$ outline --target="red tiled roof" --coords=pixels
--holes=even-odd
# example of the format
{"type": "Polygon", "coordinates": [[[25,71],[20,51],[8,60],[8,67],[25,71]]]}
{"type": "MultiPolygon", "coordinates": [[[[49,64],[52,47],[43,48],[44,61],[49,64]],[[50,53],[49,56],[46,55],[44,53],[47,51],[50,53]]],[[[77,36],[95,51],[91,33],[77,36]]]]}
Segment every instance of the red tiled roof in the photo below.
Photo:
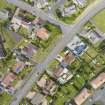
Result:
{"type": "Polygon", "coordinates": [[[80,94],[75,97],[74,100],[77,105],[80,105],[84,103],[89,96],[91,96],[91,94],[89,90],[85,88],[80,92],[80,94]]]}
{"type": "Polygon", "coordinates": [[[36,36],[43,40],[45,40],[49,38],[49,35],[47,29],[43,28],[41,28],[36,31],[36,36]]]}
{"type": "Polygon", "coordinates": [[[23,62],[19,61],[20,62],[17,62],[14,64],[12,68],[13,72],[18,73],[24,68],[25,64],[23,62]]]}
{"type": "Polygon", "coordinates": [[[11,85],[12,82],[16,79],[16,75],[12,73],[8,73],[4,78],[3,77],[2,84],[6,86],[6,87],[11,85]]]}
{"type": "Polygon", "coordinates": [[[66,54],[64,58],[63,62],[67,64],[71,64],[75,59],[75,57],[71,52],[67,54],[66,54]]]}
{"type": "Polygon", "coordinates": [[[105,73],[101,73],[99,76],[91,81],[91,84],[94,89],[96,89],[102,85],[105,81],[105,73]]]}
{"type": "Polygon", "coordinates": [[[53,74],[55,78],[59,78],[63,73],[63,69],[64,70],[62,67],[60,67],[56,68],[54,71],[53,69],[53,74]]]}

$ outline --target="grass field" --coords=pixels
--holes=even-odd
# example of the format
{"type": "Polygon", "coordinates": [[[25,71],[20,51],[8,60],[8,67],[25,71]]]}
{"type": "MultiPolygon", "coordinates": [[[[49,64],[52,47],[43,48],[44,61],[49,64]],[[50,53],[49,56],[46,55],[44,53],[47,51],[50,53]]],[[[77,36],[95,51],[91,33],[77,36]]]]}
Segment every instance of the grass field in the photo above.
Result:
{"type": "Polygon", "coordinates": [[[96,25],[101,31],[105,32],[105,9],[92,18],[94,20],[96,25]]]}
{"type": "Polygon", "coordinates": [[[1,0],[0,3],[0,9],[6,8],[10,8],[14,10],[15,8],[16,7],[11,4],[9,4],[5,1],[7,0],[1,0]]]}
{"type": "Polygon", "coordinates": [[[4,94],[0,95],[0,105],[9,105],[10,102],[12,98],[13,97],[9,95],[6,93],[2,93],[4,94]]]}

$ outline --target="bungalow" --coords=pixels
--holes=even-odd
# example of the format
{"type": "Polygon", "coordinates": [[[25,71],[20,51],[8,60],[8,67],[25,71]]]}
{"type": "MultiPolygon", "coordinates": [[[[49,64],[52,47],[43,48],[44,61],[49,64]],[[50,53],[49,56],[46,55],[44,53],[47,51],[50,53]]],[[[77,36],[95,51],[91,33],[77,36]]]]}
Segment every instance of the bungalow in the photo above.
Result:
{"type": "Polygon", "coordinates": [[[11,73],[6,74],[3,79],[2,78],[1,84],[5,87],[11,86],[12,82],[16,79],[16,75],[10,72],[11,73]]]}
{"type": "Polygon", "coordinates": [[[71,52],[67,53],[64,57],[64,58],[61,63],[62,66],[65,67],[70,64],[75,60],[75,57],[73,53],[71,52]]]}
{"type": "Polygon", "coordinates": [[[79,6],[84,7],[85,6],[87,1],[85,0],[73,0],[74,3],[79,6]]]}
{"type": "Polygon", "coordinates": [[[81,41],[79,37],[75,36],[73,39],[67,46],[74,54],[78,56],[82,55],[85,51],[85,49],[86,51],[88,47],[87,46],[84,42],[81,41]]]}
{"type": "Polygon", "coordinates": [[[56,84],[53,80],[49,79],[45,74],[37,83],[37,84],[42,90],[42,91],[45,95],[49,95],[53,96],[54,95],[56,91],[58,86],[56,84]]]}
{"type": "Polygon", "coordinates": [[[0,11],[0,19],[5,20],[7,20],[9,16],[9,11],[5,10],[7,9],[3,9],[1,10],[0,11]]]}
{"type": "Polygon", "coordinates": [[[13,68],[11,68],[13,72],[17,74],[22,71],[25,66],[25,63],[20,61],[18,61],[11,67],[13,68]]]}
{"type": "Polygon", "coordinates": [[[99,75],[99,76],[94,79],[90,82],[91,86],[95,89],[99,88],[101,85],[105,83],[105,73],[104,72],[100,74],[99,75]]]}
{"type": "Polygon", "coordinates": [[[32,34],[32,38],[38,37],[39,39],[46,40],[50,37],[49,36],[48,30],[42,27],[42,28],[37,29],[33,35],[32,34]]]}
{"type": "Polygon", "coordinates": [[[95,43],[99,42],[102,38],[100,34],[95,30],[91,30],[93,29],[89,30],[84,30],[79,34],[82,36],[89,39],[91,43],[95,44],[95,43]]]}
{"type": "Polygon", "coordinates": [[[24,46],[25,47],[21,49],[21,53],[29,58],[30,58],[35,54],[37,53],[38,49],[39,48],[34,45],[30,43],[28,45],[24,46]]]}
{"type": "Polygon", "coordinates": [[[46,99],[44,95],[43,97],[43,95],[39,93],[35,93],[35,94],[31,101],[32,105],[48,105],[47,99],[46,99]]]}
{"type": "Polygon", "coordinates": [[[21,53],[21,49],[19,48],[17,49],[13,49],[13,54],[16,58],[17,61],[21,61],[27,63],[25,62],[29,61],[29,58],[25,56],[25,55],[21,53]]]}
{"type": "Polygon", "coordinates": [[[84,88],[74,99],[74,101],[76,104],[77,105],[82,105],[92,94],[91,93],[88,89],[84,88]]]}
{"type": "Polygon", "coordinates": [[[52,76],[56,79],[57,79],[57,81],[61,84],[63,84],[70,80],[73,76],[73,74],[66,68],[59,67],[55,69],[54,68],[52,76]]]}
{"type": "Polygon", "coordinates": [[[65,7],[62,13],[62,15],[63,17],[71,15],[76,13],[76,6],[74,5],[71,6],[66,8],[65,7]]]}

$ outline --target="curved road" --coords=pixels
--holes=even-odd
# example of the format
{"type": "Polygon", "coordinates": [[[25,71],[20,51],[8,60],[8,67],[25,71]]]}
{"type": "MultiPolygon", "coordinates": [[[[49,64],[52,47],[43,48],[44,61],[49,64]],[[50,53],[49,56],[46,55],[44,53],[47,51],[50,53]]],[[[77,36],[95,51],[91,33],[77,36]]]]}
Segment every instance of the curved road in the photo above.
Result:
{"type": "MultiPolygon", "coordinates": [[[[27,80],[23,87],[19,90],[16,93],[14,97],[15,97],[11,103],[10,105],[18,105],[19,103],[22,99],[29,91],[31,88],[34,83],[35,85],[35,83],[43,72],[45,71],[45,69],[49,63],[50,62],[54,59],[59,52],[69,43],[72,39],[81,29],[84,25],[85,24],[86,24],[88,20],[94,16],[94,15],[100,11],[105,8],[105,0],[97,0],[99,1],[95,0],[97,1],[95,2],[89,6],[88,7],[77,19],[75,24],[69,29],[69,28],[68,26],[68,30],[66,34],[64,35],[66,36],[61,37],[61,38],[52,50],[51,52],[46,59],[35,67],[34,68],[31,75],[30,76],[27,80]]],[[[9,1],[13,1],[13,2],[16,0],[6,0],[9,1]]],[[[29,10],[28,12],[30,12],[29,10]]]]}

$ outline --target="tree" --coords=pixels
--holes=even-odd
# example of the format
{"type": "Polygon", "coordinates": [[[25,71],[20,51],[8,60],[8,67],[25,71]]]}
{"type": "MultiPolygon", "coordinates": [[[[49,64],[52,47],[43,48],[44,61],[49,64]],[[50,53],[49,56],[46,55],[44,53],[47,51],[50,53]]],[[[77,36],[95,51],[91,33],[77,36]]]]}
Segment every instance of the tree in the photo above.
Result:
{"type": "Polygon", "coordinates": [[[105,52],[105,40],[103,40],[100,44],[98,50],[100,53],[104,54],[105,52]]]}

